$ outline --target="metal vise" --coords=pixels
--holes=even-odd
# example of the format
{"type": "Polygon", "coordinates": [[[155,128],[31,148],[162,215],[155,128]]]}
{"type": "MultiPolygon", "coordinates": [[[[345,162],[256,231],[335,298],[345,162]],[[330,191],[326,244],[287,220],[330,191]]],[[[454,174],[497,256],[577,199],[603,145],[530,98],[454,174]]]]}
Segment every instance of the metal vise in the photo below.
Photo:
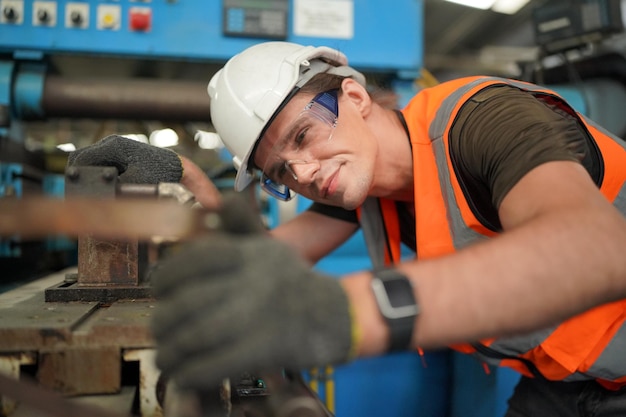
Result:
{"type": "MultiPolygon", "coordinates": [[[[126,299],[142,299],[151,297],[151,292],[146,277],[149,264],[157,259],[157,249],[148,242],[142,242],[131,237],[121,240],[104,240],[88,235],[78,237],[78,273],[67,274],[64,282],[45,290],[45,300],[53,302],[82,301],[90,301],[111,302],[126,299]]],[[[192,193],[179,184],[172,183],[150,184],[123,184],[118,182],[118,170],[113,167],[70,167],[66,172],[66,189],[65,193],[67,197],[111,198],[174,198],[178,203],[191,205],[195,200],[192,193]]],[[[106,223],[108,219],[101,219],[106,223]]]]}

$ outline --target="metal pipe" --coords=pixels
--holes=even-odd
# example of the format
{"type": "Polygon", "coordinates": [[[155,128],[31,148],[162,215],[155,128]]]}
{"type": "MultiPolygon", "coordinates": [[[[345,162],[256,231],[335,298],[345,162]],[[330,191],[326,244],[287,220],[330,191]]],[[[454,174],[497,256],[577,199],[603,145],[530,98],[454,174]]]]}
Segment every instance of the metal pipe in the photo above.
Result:
{"type": "Polygon", "coordinates": [[[70,79],[49,74],[45,80],[43,91],[42,104],[46,117],[58,117],[141,120],[199,121],[210,122],[209,101],[205,82],[173,80],[131,79],[104,79],[98,78],[70,79]]]}

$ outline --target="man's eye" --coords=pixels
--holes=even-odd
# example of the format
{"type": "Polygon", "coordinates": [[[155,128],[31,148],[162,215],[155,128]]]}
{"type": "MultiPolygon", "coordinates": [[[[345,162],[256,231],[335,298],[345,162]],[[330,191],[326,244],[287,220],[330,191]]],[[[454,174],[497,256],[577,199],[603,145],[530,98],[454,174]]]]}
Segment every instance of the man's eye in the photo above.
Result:
{"type": "Polygon", "coordinates": [[[308,128],[308,127],[299,131],[297,135],[295,137],[295,142],[298,146],[301,145],[306,138],[309,129],[308,128]]]}

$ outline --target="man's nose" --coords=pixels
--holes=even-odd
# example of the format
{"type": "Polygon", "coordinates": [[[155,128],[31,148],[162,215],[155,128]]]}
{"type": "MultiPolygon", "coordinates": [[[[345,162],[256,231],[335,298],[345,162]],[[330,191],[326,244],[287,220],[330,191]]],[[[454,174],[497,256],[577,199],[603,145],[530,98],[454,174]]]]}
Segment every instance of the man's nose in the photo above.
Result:
{"type": "Polygon", "coordinates": [[[314,180],[316,173],[319,171],[320,167],[319,161],[305,161],[298,160],[294,161],[289,161],[287,162],[295,176],[296,181],[301,185],[306,185],[311,184],[314,180]]]}

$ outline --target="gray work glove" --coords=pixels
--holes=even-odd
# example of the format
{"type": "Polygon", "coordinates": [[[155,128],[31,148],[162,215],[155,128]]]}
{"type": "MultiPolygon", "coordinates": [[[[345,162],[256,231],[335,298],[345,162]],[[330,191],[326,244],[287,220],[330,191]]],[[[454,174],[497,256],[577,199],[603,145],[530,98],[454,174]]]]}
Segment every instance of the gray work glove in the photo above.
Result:
{"type": "Polygon", "coordinates": [[[224,230],[178,249],[176,254],[159,263],[151,276],[158,304],[151,327],[157,343],[156,365],[182,388],[202,391],[217,385],[224,378],[235,378],[247,371],[261,376],[264,372],[278,371],[282,368],[296,370],[345,362],[351,358],[353,331],[348,298],[337,279],[315,272],[291,249],[261,231],[260,223],[239,198],[225,200],[221,215],[224,230]]]}
{"type": "Polygon", "coordinates": [[[179,182],[182,177],[183,171],[181,159],[174,151],[146,144],[117,135],[111,135],[94,144],[71,153],[68,158],[67,166],[112,166],[118,169],[120,181],[125,183],[148,184],[156,184],[164,182],[179,182]]]}

